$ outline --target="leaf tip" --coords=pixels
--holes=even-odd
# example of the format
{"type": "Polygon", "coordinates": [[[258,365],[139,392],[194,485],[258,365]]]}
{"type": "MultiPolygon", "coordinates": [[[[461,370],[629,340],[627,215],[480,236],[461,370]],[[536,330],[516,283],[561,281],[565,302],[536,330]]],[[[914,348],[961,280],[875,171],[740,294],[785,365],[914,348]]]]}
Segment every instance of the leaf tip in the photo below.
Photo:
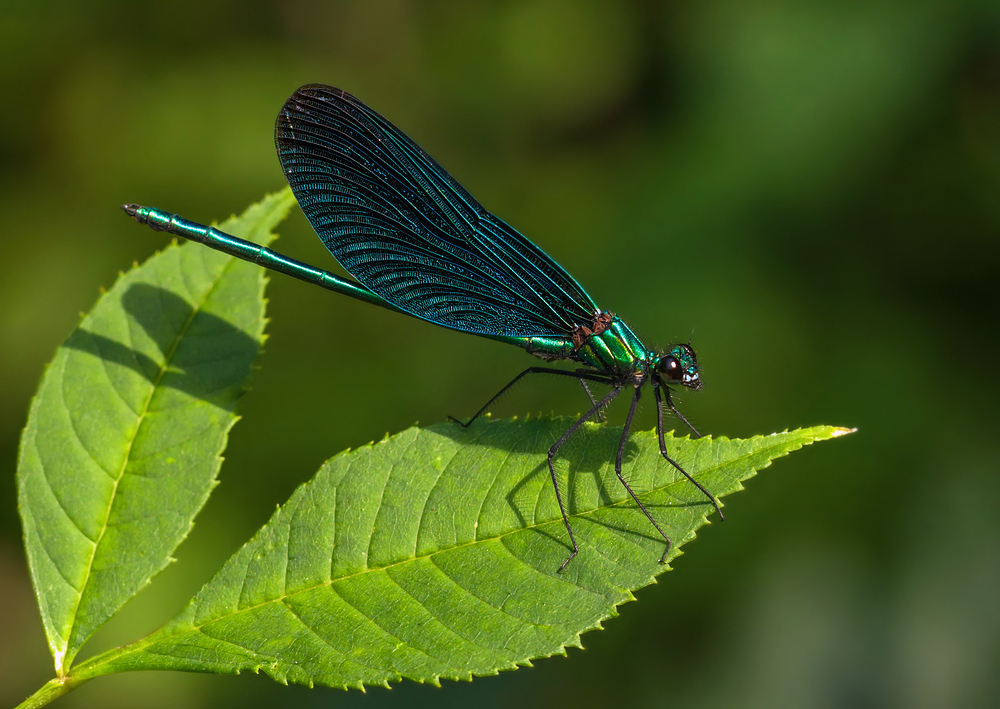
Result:
{"type": "Polygon", "coordinates": [[[831,433],[831,437],[838,437],[850,434],[855,432],[858,430],[857,427],[850,428],[842,427],[835,427],[831,433]]]}

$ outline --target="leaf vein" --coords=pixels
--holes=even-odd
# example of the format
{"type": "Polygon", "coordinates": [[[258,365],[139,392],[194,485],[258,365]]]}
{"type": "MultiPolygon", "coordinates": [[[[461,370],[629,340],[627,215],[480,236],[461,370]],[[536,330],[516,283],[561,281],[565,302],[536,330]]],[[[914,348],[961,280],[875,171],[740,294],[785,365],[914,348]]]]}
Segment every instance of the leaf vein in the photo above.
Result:
{"type": "Polygon", "coordinates": [[[60,510],[72,526],[92,545],[96,545],[96,541],[90,538],[78,523],[74,519],[66,508],[63,502],[57,494],[53,485],[47,474],[44,466],[41,466],[41,477],[44,482],[51,493],[53,499],[60,510]]]}
{"type": "Polygon", "coordinates": [[[365,613],[335,588],[335,584],[330,584],[330,590],[342,600],[360,616],[368,621],[404,646],[418,652],[428,658],[436,661],[447,667],[452,667],[451,663],[444,660],[431,654],[422,648],[413,645],[396,634],[377,621],[372,617],[365,613]]]}
{"type": "MultiPolygon", "coordinates": [[[[474,592],[468,587],[462,584],[447,572],[432,556],[429,561],[461,591],[488,607],[497,611],[519,622],[536,627],[542,627],[543,624],[531,621],[512,614],[505,609],[502,604],[498,606],[492,604],[474,592]]],[[[512,597],[513,593],[508,593],[504,603],[512,597]]],[[[536,575],[539,571],[533,567],[529,567],[536,575]]],[[[501,544],[505,551],[512,556],[509,551],[501,544]]]]}
{"type": "Polygon", "coordinates": [[[495,473],[492,481],[485,493],[481,501],[476,515],[475,530],[475,535],[478,540],[480,524],[487,500],[489,499],[499,480],[502,471],[507,464],[516,446],[516,441],[512,447],[506,450],[503,458],[495,468],[495,473]]]}
{"type": "MultiPolygon", "coordinates": [[[[466,637],[450,626],[429,607],[395,579],[392,574],[387,572],[385,576],[421,608],[425,611],[430,618],[434,620],[436,624],[445,630],[451,635],[464,642],[474,646],[492,652],[496,652],[491,648],[466,637]]],[[[451,581],[451,578],[445,574],[444,577],[451,581]]]]}
{"type": "MultiPolygon", "coordinates": [[[[377,673],[381,672],[385,673],[385,668],[380,668],[347,656],[346,652],[336,647],[320,634],[309,624],[283,599],[282,604],[302,625],[309,632],[332,651],[342,658],[341,665],[350,663],[362,667],[364,667],[377,673]]],[[[402,678],[400,674],[396,673],[396,679],[402,678]]]]}
{"type": "MultiPolygon", "coordinates": [[[[55,560],[52,556],[47,546],[43,544],[39,544],[39,546],[51,563],[53,568],[55,568],[59,576],[77,595],[79,591],[73,583],[64,575],[62,570],[55,560]]],[[[32,523],[36,531],[38,535],[38,528],[33,515],[32,518],[32,523]]],[[[39,539],[42,537],[39,533],[39,539]]]]}
{"type": "MultiPolygon", "coordinates": [[[[104,356],[101,350],[100,341],[89,331],[83,330],[90,338],[93,343],[98,354],[98,359],[100,363],[102,372],[109,387],[117,396],[125,406],[135,417],[138,413],[113,382],[108,369],[108,361],[104,356]]],[[[138,372],[140,366],[130,336],[128,350],[138,372]]]]}
{"type": "Polygon", "coordinates": [[[413,553],[416,558],[420,545],[421,533],[423,529],[423,523],[426,517],[427,509],[430,500],[441,481],[445,473],[458,455],[462,448],[457,445],[447,463],[442,466],[438,471],[434,482],[428,491],[421,510],[414,540],[414,544],[413,553]]]}
{"type": "Polygon", "coordinates": [[[415,435],[406,445],[402,452],[391,463],[385,479],[385,484],[381,486],[379,500],[373,517],[371,534],[369,535],[368,544],[365,555],[365,564],[366,568],[370,568],[369,563],[373,544],[376,536],[375,530],[378,526],[378,522],[384,508],[385,493],[393,479],[393,475],[400,461],[404,459],[411,449],[417,437],[415,435]]]}

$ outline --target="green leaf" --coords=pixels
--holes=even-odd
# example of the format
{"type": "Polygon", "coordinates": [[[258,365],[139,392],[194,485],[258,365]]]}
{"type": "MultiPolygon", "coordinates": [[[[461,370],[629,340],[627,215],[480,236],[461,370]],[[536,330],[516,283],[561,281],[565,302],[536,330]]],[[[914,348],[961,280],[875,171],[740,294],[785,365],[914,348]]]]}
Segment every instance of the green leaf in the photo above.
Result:
{"type": "MultiPolygon", "coordinates": [[[[264,335],[264,270],[193,243],[174,244],[120,277],[63,344],[45,371],[21,440],[17,473],[20,511],[31,574],[57,673],[63,676],[88,637],[167,564],[214,487],[229,429],[236,422],[235,404],[245,390],[264,335]]],[[[274,239],[269,230],[286,215],[294,201],[288,189],[269,197],[223,225],[226,231],[264,244],[274,239]]],[[[136,239],[148,236],[136,227],[136,239]]]]}
{"type": "MultiPolygon", "coordinates": [[[[561,573],[557,571],[570,549],[549,477],[545,453],[571,421],[557,419],[485,421],[467,430],[453,424],[410,429],[381,442],[335,456],[223,567],[176,619],[146,638],[81,664],[73,673],[79,681],[115,671],[165,669],[226,673],[262,670],[278,681],[346,687],[384,684],[404,678],[430,683],[496,673],[580,645],[579,634],[596,627],[668,567],[659,563],[664,544],[615,478],[611,459],[622,429],[588,424],[563,447],[557,460],[581,553],[561,573]]],[[[741,490],[743,482],[774,459],[810,443],[847,433],[846,429],[816,427],[744,440],[667,438],[674,457],[719,497],[741,490]]],[[[632,435],[624,474],[673,540],[672,559],[706,521],[713,506],[661,456],[653,432],[632,435]]]]}

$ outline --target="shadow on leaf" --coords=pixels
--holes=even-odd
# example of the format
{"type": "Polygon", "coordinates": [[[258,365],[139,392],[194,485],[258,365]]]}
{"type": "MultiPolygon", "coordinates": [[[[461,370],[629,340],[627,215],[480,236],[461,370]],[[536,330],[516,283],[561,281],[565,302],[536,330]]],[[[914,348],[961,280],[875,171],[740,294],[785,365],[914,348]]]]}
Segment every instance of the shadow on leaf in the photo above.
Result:
{"type": "Polygon", "coordinates": [[[231,323],[213,314],[198,310],[176,293],[150,284],[137,284],[130,287],[121,300],[128,319],[128,345],[100,332],[99,325],[90,330],[78,327],[65,342],[64,346],[136,372],[154,386],[171,388],[229,411],[234,409],[238,394],[233,387],[246,379],[259,350],[258,342],[231,323]]]}
{"type": "MultiPolygon", "coordinates": [[[[588,518],[589,522],[623,534],[636,535],[654,543],[662,542],[662,538],[646,520],[635,517],[642,514],[614,473],[614,461],[622,428],[596,424],[582,427],[558,450],[555,465],[567,511],[572,518],[588,518]]],[[[434,431],[463,446],[481,446],[503,451],[509,456],[528,456],[539,460],[529,471],[509,481],[505,498],[520,527],[532,526],[540,517],[553,524],[537,528],[537,532],[568,548],[568,541],[558,513],[547,462],[547,452],[574,420],[571,416],[547,419],[507,420],[483,420],[466,429],[455,423],[443,423],[432,427],[434,431]]],[[[659,493],[656,499],[647,499],[647,509],[665,511],[682,509],[711,508],[711,503],[697,499],[686,501],[675,499],[667,504],[659,493]]],[[[662,468],[670,478],[658,480],[657,488],[677,482],[684,484],[660,458],[657,451],[645,464],[662,468]]],[[[625,450],[625,475],[628,480],[641,448],[630,437],[625,450]]],[[[649,494],[649,486],[632,479],[631,483],[641,497],[649,494]]]]}

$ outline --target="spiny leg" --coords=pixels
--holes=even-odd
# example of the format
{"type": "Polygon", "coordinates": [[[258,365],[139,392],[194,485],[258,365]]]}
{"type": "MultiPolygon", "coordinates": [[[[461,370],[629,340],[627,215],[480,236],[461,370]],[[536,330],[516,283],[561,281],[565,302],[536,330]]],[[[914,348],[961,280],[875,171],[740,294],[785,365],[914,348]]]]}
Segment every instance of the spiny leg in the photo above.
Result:
{"type": "MultiPolygon", "coordinates": [[[[711,501],[723,522],[725,519],[717,499],[704,487],[699,483],[668,455],[665,441],[663,421],[663,402],[661,396],[660,387],[654,384],[654,394],[657,406],[657,430],[661,455],[672,465],[679,471],[711,501]]],[[[676,412],[669,398],[669,393],[667,397],[668,404],[672,410],[676,412]]]]}
{"type": "Polygon", "coordinates": [[[590,375],[581,371],[572,372],[560,369],[541,367],[530,367],[523,371],[507,384],[465,423],[452,416],[448,416],[449,419],[467,428],[509,390],[528,374],[540,373],[571,377],[578,379],[582,381],[586,380],[602,384],[611,385],[611,379],[597,375],[590,375]]]}
{"type": "MultiPolygon", "coordinates": [[[[697,430],[675,406],[672,401],[669,388],[659,383],[654,383],[654,390],[656,394],[657,401],[660,402],[660,395],[659,390],[662,385],[667,405],[671,412],[685,424],[692,432],[696,438],[700,438],[701,434],[697,430]]],[[[659,405],[658,409],[663,409],[659,405]]]]}
{"type": "MultiPolygon", "coordinates": [[[[588,397],[592,405],[596,405],[596,400],[595,400],[591,391],[584,379],[578,379],[588,397]]],[[[605,412],[602,410],[597,413],[596,419],[600,422],[604,423],[606,419],[605,412]]]]}
{"type": "Polygon", "coordinates": [[[621,391],[621,385],[617,385],[613,389],[582,416],[565,432],[549,450],[548,455],[548,464],[551,478],[565,526],[573,546],[573,551],[560,567],[559,572],[563,571],[566,566],[578,553],[578,547],[563,503],[553,462],[556,454],[559,449],[572,434],[586,421],[598,411],[612,401],[621,391]]]}
{"type": "Polygon", "coordinates": [[[643,513],[664,539],[666,543],[666,548],[659,562],[664,563],[672,543],[669,537],[655,520],[624,478],[622,472],[623,455],[629,432],[641,395],[641,388],[636,386],[635,391],[624,426],[617,453],[615,464],[615,471],[619,480],[643,513]]]}

